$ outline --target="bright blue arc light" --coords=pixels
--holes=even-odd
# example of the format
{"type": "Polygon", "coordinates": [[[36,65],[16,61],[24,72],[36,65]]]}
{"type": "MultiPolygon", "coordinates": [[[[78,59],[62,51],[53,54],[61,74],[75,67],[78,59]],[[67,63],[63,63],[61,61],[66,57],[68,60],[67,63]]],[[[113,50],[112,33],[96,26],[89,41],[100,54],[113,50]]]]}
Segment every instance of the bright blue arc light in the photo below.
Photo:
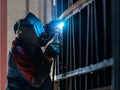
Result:
{"type": "Polygon", "coordinates": [[[63,28],[64,24],[63,22],[60,23],[56,26],[61,29],[63,28]]]}

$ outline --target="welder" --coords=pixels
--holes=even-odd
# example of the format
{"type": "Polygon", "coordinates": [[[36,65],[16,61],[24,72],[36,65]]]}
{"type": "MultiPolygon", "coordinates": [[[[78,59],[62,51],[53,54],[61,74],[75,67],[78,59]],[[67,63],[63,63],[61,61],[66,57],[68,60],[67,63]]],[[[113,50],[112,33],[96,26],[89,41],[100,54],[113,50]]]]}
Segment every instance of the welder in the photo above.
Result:
{"type": "Polygon", "coordinates": [[[51,83],[50,72],[52,63],[54,58],[61,53],[61,45],[53,40],[52,40],[55,36],[55,34],[59,31],[55,31],[57,30],[56,25],[59,21],[53,21],[47,24],[45,25],[47,26],[43,26],[41,20],[34,15],[34,14],[30,12],[30,13],[27,14],[25,18],[20,19],[16,22],[14,26],[15,40],[13,40],[11,50],[9,51],[8,60],[8,68],[7,81],[6,90],[51,90],[51,83]]]}

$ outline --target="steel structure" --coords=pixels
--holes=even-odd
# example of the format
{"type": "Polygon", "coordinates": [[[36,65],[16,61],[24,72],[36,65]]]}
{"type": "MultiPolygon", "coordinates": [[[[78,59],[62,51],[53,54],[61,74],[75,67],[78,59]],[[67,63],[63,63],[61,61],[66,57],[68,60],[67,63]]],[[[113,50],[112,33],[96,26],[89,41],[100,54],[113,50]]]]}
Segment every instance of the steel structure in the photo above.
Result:
{"type": "MultiPolygon", "coordinates": [[[[119,37],[117,36],[118,37],[114,36],[119,34],[115,32],[118,30],[118,26],[115,25],[119,23],[114,16],[114,18],[111,16],[114,15],[118,16],[119,13],[117,11],[119,7],[118,0],[53,0],[53,19],[63,19],[67,22],[65,22],[65,26],[63,29],[63,42],[61,42],[63,45],[63,53],[59,56],[57,57],[56,62],[56,71],[55,80],[58,86],[54,89],[57,90],[119,90],[119,86],[120,82],[116,80],[119,79],[118,75],[119,69],[118,63],[119,59],[119,51],[117,51],[119,42],[119,37]],[[113,27],[117,29],[114,31],[113,27]]],[[[117,17],[118,21],[120,19],[117,17]]]]}

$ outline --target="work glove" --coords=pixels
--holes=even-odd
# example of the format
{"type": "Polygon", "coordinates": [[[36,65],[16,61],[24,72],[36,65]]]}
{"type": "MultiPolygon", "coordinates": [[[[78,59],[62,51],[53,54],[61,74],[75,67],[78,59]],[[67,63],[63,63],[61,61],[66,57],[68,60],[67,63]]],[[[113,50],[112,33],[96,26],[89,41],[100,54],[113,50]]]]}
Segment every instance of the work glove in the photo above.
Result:
{"type": "Polygon", "coordinates": [[[51,23],[46,24],[45,28],[44,26],[45,31],[46,32],[42,33],[39,39],[39,44],[40,46],[44,46],[52,39],[57,37],[57,38],[59,42],[62,41],[62,35],[60,31],[60,27],[59,29],[58,24],[62,21],[60,20],[55,20],[53,21],[49,22],[51,23]]]}
{"type": "Polygon", "coordinates": [[[62,45],[58,44],[60,43],[56,43],[52,42],[54,43],[49,44],[45,52],[45,54],[49,57],[57,58],[56,57],[58,54],[59,56],[62,51],[62,45]]]}

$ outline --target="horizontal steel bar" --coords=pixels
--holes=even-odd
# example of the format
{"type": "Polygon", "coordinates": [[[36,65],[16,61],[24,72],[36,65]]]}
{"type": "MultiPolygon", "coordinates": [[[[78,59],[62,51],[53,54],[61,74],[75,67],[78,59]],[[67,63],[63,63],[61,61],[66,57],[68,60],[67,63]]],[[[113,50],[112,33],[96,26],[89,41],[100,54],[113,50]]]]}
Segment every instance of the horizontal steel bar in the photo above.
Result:
{"type": "Polygon", "coordinates": [[[108,59],[106,61],[106,59],[101,62],[98,63],[93,65],[92,63],[90,66],[88,66],[81,68],[75,69],[75,70],[64,73],[60,74],[55,76],[55,81],[64,79],[72,77],[79,75],[85,74],[88,73],[93,72],[100,69],[111,66],[113,66],[113,58],[108,59]]]}
{"type": "Polygon", "coordinates": [[[112,86],[106,86],[108,87],[103,87],[92,89],[87,89],[90,90],[112,90],[112,86]]]}
{"type": "Polygon", "coordinates": [[[81,8],[82,9],[93,1],[94,0],[78,0],[78,1],[65,11],[57,18],[60,19],[64,19],[66,21],[67,20],[74,15],[79,12],[80,12],[81,8]]]}

